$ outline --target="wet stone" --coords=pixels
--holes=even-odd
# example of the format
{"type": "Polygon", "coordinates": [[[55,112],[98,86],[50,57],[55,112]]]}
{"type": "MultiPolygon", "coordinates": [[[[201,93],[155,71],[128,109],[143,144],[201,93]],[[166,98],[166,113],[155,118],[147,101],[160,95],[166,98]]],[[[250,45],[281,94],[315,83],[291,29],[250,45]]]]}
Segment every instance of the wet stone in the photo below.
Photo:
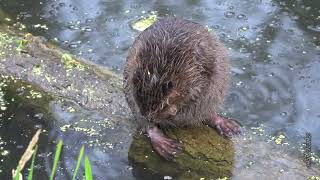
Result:
{"type": "Polygon", "coordinates": [[[230,177],[232,174],[232,169],[234,161],[235,152],[232,141],[222,137],[213,129],[206,126],[200,126],[198,127],[190,127],[177,130],[177,129],[167,131],[168,136],[181,142],[184,148],[182,154],[177,155],[174,160],[174,162],[169,162],[162,159],[159,155],[154,152],[148,139],[143,135],[136,133],[134,137],[133,141],[129,150],[129,159],[134,173],[143,173],[141,171],[145,171],[144,174],[148,174],[152,177],[162,176],[160,174],[166,174],[174,179],[190,179],[211,178],[230,177]]]}

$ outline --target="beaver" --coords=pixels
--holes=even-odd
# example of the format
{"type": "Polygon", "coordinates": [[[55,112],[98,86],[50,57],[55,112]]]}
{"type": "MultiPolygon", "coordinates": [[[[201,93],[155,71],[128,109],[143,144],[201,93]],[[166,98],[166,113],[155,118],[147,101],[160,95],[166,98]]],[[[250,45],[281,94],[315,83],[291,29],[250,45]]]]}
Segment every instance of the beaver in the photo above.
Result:
{"type": "Polygon", "coordinates": [[[207,28],[198,23],[178,17],[168,17],[158,19],[155,23],[140,33],[133,43],[129,50],[124,69],[124,91],[127,102],[135,118],[145,134],[149,137],[154,150],[163,157],[168,160],[172,160],[176,154],[180,153],[182,149],[182,145],[178,142],[166,136],[162,129],[165,127],[180,127],[184,126],[204,124],[216,129],[223,136],[230,137],[234,134],[240,133],[240,125],[231,119],[225,118],[217,114],[218,109],[222,103],[228,87],[229,77],[229,65],[226,50],[215,35],[209,32],[207,28]]]}

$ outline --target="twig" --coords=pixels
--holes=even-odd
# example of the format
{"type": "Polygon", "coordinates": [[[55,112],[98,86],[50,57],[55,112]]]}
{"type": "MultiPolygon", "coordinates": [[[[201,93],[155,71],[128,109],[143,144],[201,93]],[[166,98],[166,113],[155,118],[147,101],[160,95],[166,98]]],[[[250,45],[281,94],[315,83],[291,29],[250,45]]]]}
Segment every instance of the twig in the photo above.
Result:
{"type": "MultiPolygon", "coordinates": [[[[30,159],[32,156],[34,152],[34,148],[37,143],[39,139],[39,136],[41,132],[41,129],[38,129],[34,136],[32,138],[27,148],[21,158],[15,171],[13,168],[12,173],[12,175],[14,179],[19,168],[20,173],[22,171],[25,165],[30,159]]],[[[22,179],[21,173],[20,175],[19,173],[20,178],[18,179],[22,179]]]]}

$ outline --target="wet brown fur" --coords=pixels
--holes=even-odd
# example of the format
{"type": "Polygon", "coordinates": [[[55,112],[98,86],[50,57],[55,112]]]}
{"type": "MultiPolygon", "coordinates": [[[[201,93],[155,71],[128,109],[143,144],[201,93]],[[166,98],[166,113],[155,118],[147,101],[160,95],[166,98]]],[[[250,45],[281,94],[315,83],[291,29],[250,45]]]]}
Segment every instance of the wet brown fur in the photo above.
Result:
{"type": "Polygon", "coordinates": [[[162,18],[144,31],[136,38],[128,54],[124,71],[124,90],[127,101],[135,117],[143,127],[155,124],[163,126],[175,126],[196,125],[207,120],[211,117],[212,113],[217,111],[222,103],[228,86],[229,76],[229,66],[226,51],[215,35],[211,33],[203,26],[197,23],[179,18],[162,18]],[[161,91],[161,87],[170,80],[174,86],[167,95],[161,91]]]}

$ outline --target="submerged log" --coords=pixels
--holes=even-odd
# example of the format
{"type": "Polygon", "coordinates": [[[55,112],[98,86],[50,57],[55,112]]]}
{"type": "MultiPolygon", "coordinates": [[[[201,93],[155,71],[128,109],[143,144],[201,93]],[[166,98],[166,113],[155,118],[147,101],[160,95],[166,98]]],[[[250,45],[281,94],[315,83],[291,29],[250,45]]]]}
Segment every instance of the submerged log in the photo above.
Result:
{"type": "Polygon", "coordinates": [[[272,179],[276,178],[285,179],[286,177],[305,178],[312,175],[320,174],[319,169],[315,168],[307,169],[302,161],[287,154],[285,149],[272,143],[267,143],[255,135],[249,134],[237,138],[235,142],[222,138],[213,130],[205,126],[170,130],[166,133],[171,137],[181,141],[184,146],[184,152],[175,158],[175,162],[168,162],[161,159],[158,155],[154,153],[147,138],[137,133],[133,136],[127,135],[128,131],[136,132],[135,123],[130,122],[131,115],[122,92],[122,77],[105,68],[99,67],[89,62],[73,56],[51,44],[41,37],[35,37],[29,34],[24,37],[11,32],[7,28],[0,27],[0,76],[12,76],[46,92],[54,99],[67,99],[74,102],[89,111],[98,111],[107,115],[116,116],[118,129],[116,134],[108,138],[118,142],[120,138],[125,149],[118,149],[120,156],[128,156],[135,177],[146,176],[162,178],[164,174],[168,175],[167,179],[173,178],[186,179],[215,179],[220,177],[249,178],[257,178],[256,172],[262,178],[272,179]]]}

